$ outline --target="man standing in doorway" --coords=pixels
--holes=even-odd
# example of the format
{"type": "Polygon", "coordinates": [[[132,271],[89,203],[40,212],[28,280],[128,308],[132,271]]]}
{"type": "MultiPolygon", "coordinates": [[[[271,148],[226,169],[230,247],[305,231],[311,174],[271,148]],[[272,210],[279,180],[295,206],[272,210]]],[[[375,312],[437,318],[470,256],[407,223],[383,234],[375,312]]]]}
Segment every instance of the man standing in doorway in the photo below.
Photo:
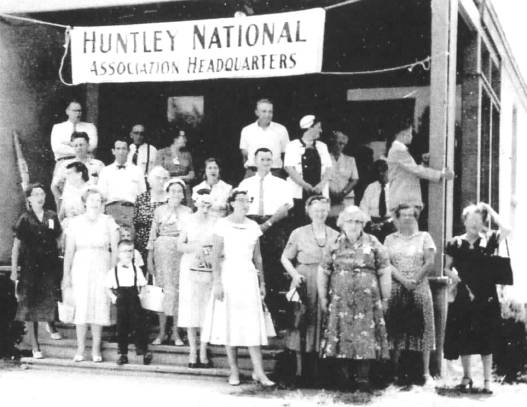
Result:
{"type": "Polygon", "coordinates": [[[288,289],[288,280],[282,267],[280,260],[281,255],[288,237],[288,229],[286,219],[288,212],[293,206],[293,200],[289,186],[285,180],[275,176],[271,172],[273,161],[273,155],[270,149],[262,148],[256,150],[254,159],[257,169],[257,173],[241,182],[237,189],[246,191],[251,203],[247,216],[259,224],[263,234],[260,240],[260,245],[263,263],[264,277],[267,289],[267,296],[271,314],[276,318],[279,307],[280,291],[288,289]]]}
{"type": "Polygon", "coordinates": [[[354,188],[359,180],[359,175],[354,157],[349,156],[343,153],[344,149],[348,145],[349,137],[341,131],[337,130],[332,132],[329,147],[332,164],[332,174],[329,183],[329,190],[331,205],[329,216],[332,221],[333,225],[336,225],[336,219],[341,211],[348,206],[355,204],[354,197],[354,188]]]}
{"type": "Polygon", "coordinates": [[[74,132],[82,132],[87,134],[89,141],[88,152],[93,153],[97,147],[98,141],[97,130],[94,124],[81,121],[82,113],[82,105],[77,100],[73,100],[68,103],[65,112],[68,118],[66,121],[54,125],[52,129],[50,138],[52,150],[54,154],[56,163],[67,159],[71,159],[75,157],[75,152],[71,137],[74,132]]]}
{"type": "Polygon", "coordinates": [[[257,121],[244,127],[241,132],[240,143],[239,147],[242,154],[246,170],[245,179],[255,174],[256,170],[256,165],[254,159],[256,150],[260,148],[268,148],[272,153],[273,159],[271,169],[272,174],[285,179],[286,174],[283,169],[283,158],[286,146],[289,142],[289,137],[287,129],[282,125],[272,121],[273,117],[273,103],[268,99],[259,99],[256,103],[255,115],[257,116],[257,121]]]}
{"type": "Polygon", "coordinates": [[[106,199],[106,213],[113,217],[120,227],[126,227],[131,230],[133,229],[133,218],[134,208],[137,196],[146,191],[146,187],[143,173],[139,167],[127,162],[128,152],[129,154],[128,140],[123,138],[115,140],[112,152],[115,158],[115,162],[107,166],[100,173],[98,186],[106,199]]]}
{"type": "Polygon", "coordinates": [[[413,126],[410,124],[403,124],[399,129],[389,150],[387,159],[388,165],[389,195],[389,208],[391,212],[401,204],[407,204],[422,209],[423,205],[420,182],[420,178],[439,183],[443,180],[452,180],[454,176],[453,172],[447,168],[441,170],[437,170],[417,164],[409,152],[407,147],[411,144],[413,137],[413,126]]]}
{"type": "Polygon", "coordinates": [[[130,136],[132,143],[129,150],[128,157],[128,163],[138,166],[143,172],[145,179],[148,175],[149,171],[153,168],[157,152],[157,149],[146,141],[145,125],[141,124],[134,124],[131,129],[130,136]]]}

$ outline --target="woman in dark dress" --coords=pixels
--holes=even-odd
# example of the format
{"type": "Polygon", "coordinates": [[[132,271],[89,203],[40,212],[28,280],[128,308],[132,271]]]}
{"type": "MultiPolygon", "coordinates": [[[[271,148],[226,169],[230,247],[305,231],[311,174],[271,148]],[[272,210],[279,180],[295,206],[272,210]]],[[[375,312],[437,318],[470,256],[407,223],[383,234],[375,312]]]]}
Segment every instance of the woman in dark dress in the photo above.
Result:
{"type": "Polygon", "coordinates": [[[148,184],[151,186],[149,190],[139,195],[136,200],[133,220],[135,232],[135,240],[134,238],[135,247],[141,255],[145,264],[146,264],[148,252],[147,247],[150,235],[154,211],[158,207],[167,202],[167,197],[164,185],[169,179],[169,172],[159,165],[152,169],[148,175],[148,184]]]}
{"type": "Polygon", "coordinates": [[[13,281],[17,282],[17,298],[18,302],[17,319],[28,322],[27,328],[34,358],[43,358],[38,341],[38,321],[45,321],[51,324],[54,318],[60,279],[60,271],[58,243],[62,230],[55,212],[44,209],[46,194],[42,184],[32,184],[27,188],[26,193],[28,208],[20,217],[15,226],[15,237],[12,252],[12,270],[11,277],[13,281]],[[20,265],[20,273],[17,272],[20,265]]]}
{"type": "Polygon", "coordinates": [[[446,359],[453,360],[461,356],[464,376],[458,388],[462,390],[470,390],[472,386],[470,355],[479,354],[482,358],[484,378],[484,392],[491,393],[490,386],[492,362],[492,355],[495,344],[500,314],[500,307],[492,271],[485,267],[488,257],[494,254],[500,243],[509,233],[509,229],[503,224],[499,216],[487,203],[467,206],[463,211],[462,217],[464,222],[466,233],[455,237],[446,245],[445,273],[456,287],[457,291],[453,302],[449,305],[445,338],[444,352],[446,359]],[[499,231],[487,229],[489,218],[499,226],[499,231]]]}

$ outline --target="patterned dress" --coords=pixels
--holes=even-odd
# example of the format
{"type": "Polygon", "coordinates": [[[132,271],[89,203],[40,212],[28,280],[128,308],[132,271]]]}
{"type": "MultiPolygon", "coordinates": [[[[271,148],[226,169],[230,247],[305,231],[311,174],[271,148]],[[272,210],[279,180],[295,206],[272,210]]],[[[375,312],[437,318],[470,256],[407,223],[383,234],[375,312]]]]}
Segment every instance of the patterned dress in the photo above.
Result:
{"type": "Polygon", "coordinates": [[[17,312],[17,319],[24,321],[50,321],[54,319],[58,289],[60,282],[60,267],[58,256],[57,238],[61,235],[61,226],[55,213],[46,209],[41,222],[31,209],[20,216],[14,228],[16,238],[20,240],[19,262],[20,268],[18,288],[18,292],[20,299],[17,312]]]}
{"type": "Polygon", "coordinates": [[[181,255],[177,250],[178,240],[182,225],[186,217],[190,215],[191,211],[188,207],[182,206],[178,207],[176,212],[169,208],[167,203],[155,209],[153,218],[148,249],[153,250],[154,262],[154,271],[155,285],[164,289],[164,299],[163,310],[164,314],[177,317],[178,313],[179,271],[180,267],[181,255]]]}
{"type": "Polygon", "coordinates": [[[500,237],[498,231],[491,231],[479,238],[471,246],[464,236],[454,237],[446,246],[445,253],[453,258],[453,266],[458,272],[461,281],[457,287],[457,294],[448,309],[444,348],[445,358],[451,360],[456,359],[461,355],[467,355],[476,354],[487,355],[493,352],[496,342],[496,333],[499,327],[500,309],[492,270],[485,266],[485,259],[492,255],[499,246],[500,237]],[[474,296],[472,301],[470,297],[469,290],[474,296]]]}
{"type": "MultiPolygon", "coordinates": [[[[417,351],[429,351],[435,348],[434,314],[431,290],[428,280],[426,278],[413,290],[407,290],[397,280],[392,280],[392,294],[390,298],[387,316],[389,337],[391,345],[394,349],[417,351]]],[[[388,251],[392,265],[401,273],[408,278],[415,278],[423,266],[425,258],[425,252],[431,249],[435,251],[435,245],[429,233],[419,231],[410,236],[404,236],[398,232],[388,235],[384,243],[388,251]]]]}
{"type": "Polygon", "coordinates": [[[312,224],[295,229],[291,234],[283,253],[285,257],[295,263],[296,270],[305,278],[306,292],[306,300],[304,304],[306,307],[306,312],[304,316],[305,325],[302,330],[296,329],[289,330],[286,343],[286,347],[290,350],[308,352],[318,352],[320,348],[321,320],[321,311],[319,305],[317,285],[317,275],[319,266],[328,250],[333,247],[338,236],[338,232],[329,227],[326,227],[326,240],[324,246],[321,248],[315,239],[312,224]]]}
{"type": "Polygon", "coordinates": [[[150,190],[138,195],[135,206],[133,220],[135,231],[135,247],[139,252],[143,258],[143,261],[146,262],[147,256],[147,249],[153,217],[154,210],[166,202],[152,202],[150,190]]]}
{"type": "Polygon", "coordinates": [[[321,354],[323,358],[335,358],[365,360],[372,359],[385,359],[389,357],[386,329],[383,313],[378,279],[380,270],[387,267],[389,263],[387,252],[375,237],[363,233],[356,243],[351,243],[344,234],[338,238],[334,248],[330,252],[322,264],[323,271],[330,277],[329,304],[327,323],[321,347],[321,354]]]}

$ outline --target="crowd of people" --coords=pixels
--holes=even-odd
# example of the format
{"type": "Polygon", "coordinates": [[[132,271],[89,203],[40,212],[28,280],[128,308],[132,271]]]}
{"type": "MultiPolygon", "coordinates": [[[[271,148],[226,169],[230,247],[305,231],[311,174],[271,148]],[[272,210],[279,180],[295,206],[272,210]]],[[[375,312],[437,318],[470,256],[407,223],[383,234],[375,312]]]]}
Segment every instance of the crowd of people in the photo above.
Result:
{"type": "MultiPolygon", "coordinates": [[[[360,188],[361,169],[353,156],[343,154],[350,137],[338,129],[330,133],[329,146],[321,140],[323,122],[314,115],[303,116],[298,122],[298,138],[290,140],[287,128],[273,121],[273,102],[260,98],[255,107],[256,121],[242,129],[239,145],[245,168],[244,179],[235,187],[222,180],[220,160],[210,157],[197,167],[203,168],[203,177],[199,180],[184,131],[175,132],[171,145],[159,150],[149,143],[143,123],[132,124],[129,137],[115,138],[112,147],[114,162],[106,166],[93,156],[97,146],[97,131],[94,125],[80,121],[83,106],[74,100],[66,106],[67,121],[54,126],[50,139],[56,162],[50,187],[58,212],[45,209],[47,186],[32,183],[26,191],[27,207],[16,223],[11,278],[17,282],[18,318],[27,322],[34,358],[43,358],[38,339],[38,321],[44,321],[54,340],[62,338],[54,324],[57,300],[73,305],[77,339],[76,363],[84,361],[87,331],[91,328],[93,362],[101,362],[102,327],[117,324],[118,364],[127,363],[129,333],[133,332],[137,351],[148,365],[152,360],[141,300],[147,285],[163,288],[163,300],[157,335],[150,344],[185,345],[182,329],[186,329],[190,368],[212,366],[207,344],[225,345],[230,371],[229,384],[240,384],[237,347],[248,347],[253,367],[253,379],[265,386],[275,385],[264,372],[261,349],[278,330],[287,329],[284,345],[296,355],[295,381],[316,380],[321,360],[334,361],[347,379],[353,376],[359,389],[369,389],[371,361],[392,359],[396,378],[401,351],[421,352],[424,382],[430,384],[429,361],[436,344],[433,303],[428,277],[433,271],[436,247],[430,234],[419,230],[418,222],[423,205],[419,180],[448,181],[455,175],[448,169],[436,170],[416,162],[407,149],[412,141],[412,125],[401,125],[385,157],[370,163],[370,183],[360,188]],[[112,302],[117,310],[115,322],[111,317],[112,302]]],[[[459,388],[472,388],[469,354],[480,354],[485,368],[484,390],[490,392],[490,372],[500,310],[494,282],[479,271],[482,259],[492,255],[509,230],[488,204],[480,203],[463,209],[466,233],[451,239],[446,245],[445,273],[456,289],[449,307],[444,354],[450,360],[461,356],[464,372],[459,388]],[[496,231],[489,229],[490,221],[500,228],[496,231]]]]}

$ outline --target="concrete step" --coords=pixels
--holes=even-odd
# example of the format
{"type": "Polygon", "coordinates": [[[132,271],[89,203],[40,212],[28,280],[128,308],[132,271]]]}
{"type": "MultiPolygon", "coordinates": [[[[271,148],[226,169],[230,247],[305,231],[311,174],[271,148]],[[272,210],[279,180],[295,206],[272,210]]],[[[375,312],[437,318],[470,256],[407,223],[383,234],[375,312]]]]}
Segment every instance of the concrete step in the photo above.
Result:
{"type": "MultiPolygon", "coordinates": [[[[101,363],[95,363],[90,360],[79,362],[74,362],[70,359],[47,357],[43,359],[34,359],[30,357],[21,358],[22,366],[26,366],[39,369],[49,369],[70,371],[74,369],[93,371],[100,373],[115,373],[143,375],[174,375],[197,376],[214,380],[226,380],[229,374],[229,370],[220,368],[200,369],[191,369],[187,367],[179,366],[152,364],[146,366],[142,364],[142,359],[129,355],[129,364],[120,366],[112,361],[105,361],[101,363]]],[[[249,377],[245,372],[244,377],[249,377]]]]}
{"type": "MultiPolygon", "coordinates": [[[[162,366],[186,367],[188,364],[189,347],[185,346],[180,347],[165,345],[150,345],[149,349],[153,354],[153,363],[162,366]]],[[[76,353],[76,341],[73,339],[64,339],[56,341],[49,339],[40,339],[41,350],[46,358],[50,358],[71,361],[76,353]]],[[[211,361],[214,367],[221,369],[228,369],[228,363],[224,347],[209,345],[211,361]]],[[[102,355],[104,360],[115,364],[118,358],[118,348],[117,343],[102,342],[102,355]]],[[[263,348],[262,352],[263,356],[264,369],[269,372],[273,372],[275,365],[276,357],[280,350],[263,348]]],[[[246,348],[240,348],[238,351],[238,363],[241,371],[246,372],[250,372],[252,368],[249,354],[246,348]]],[[[128,357],[131,363],[142,364],[142,358],[135,355],[135,346],[130,344],[128,357]]],[[[91,340],[87,340],[86,358],[90,355],[91,340]]],[[[23,348],[28,348],[26,344],[23,348]]]]}

